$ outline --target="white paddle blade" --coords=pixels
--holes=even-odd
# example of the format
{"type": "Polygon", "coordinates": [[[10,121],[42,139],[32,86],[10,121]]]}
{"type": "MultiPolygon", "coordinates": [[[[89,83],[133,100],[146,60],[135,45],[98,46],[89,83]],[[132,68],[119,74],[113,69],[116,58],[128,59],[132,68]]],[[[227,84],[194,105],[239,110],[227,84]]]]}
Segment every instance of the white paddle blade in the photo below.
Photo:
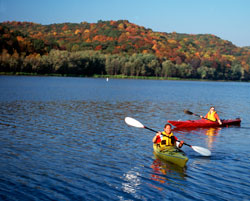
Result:
{"type": "Polygon", "coordinates": [[[211,151],[205,148],[197,146],[192,146],[193,150],[199,153],[204,156],[211,156],[211,151]]]}
{"type": "Polygon", "coordinates": [[[140,123],[140,122],[135,119],[130,117],[126,117],[125,120],[126,124],[129,124],[127,125],[139,128],[144,128],[144,125],[140,123]]]}

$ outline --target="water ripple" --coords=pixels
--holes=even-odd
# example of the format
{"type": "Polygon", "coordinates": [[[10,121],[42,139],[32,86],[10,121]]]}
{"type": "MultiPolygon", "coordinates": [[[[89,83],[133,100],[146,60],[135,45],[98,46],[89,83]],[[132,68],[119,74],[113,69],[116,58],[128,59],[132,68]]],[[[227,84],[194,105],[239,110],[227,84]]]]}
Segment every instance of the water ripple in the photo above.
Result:
{"type": "Polygon", "coordinates": [[[67,79],[67,86],[64,79],[42,78],[33,79],[26,78],[28,92],[21,93],[21,87],[15,92],[13,84],[11,89],[2,90],[5,85],[1,85],[2,94],[0,108],[0,168],[2,176],[0,180],[0,199],[5,200],[58,200],[203,200],[249,200],[250,196],[249,171],[249,119],[248,115],[250,98],[247,92],[250,86],[240,83],[234,83],[186,82],[119,80],[103,84],[102,79],[67,79]],[[145,129],[140,129],[127,126],[124,122],[124,116],[132,116],[147,126],[160,131],[167,120],[189,119],[191,116],[184,116],[183,109],[189,109],[195,112],[206,111],[210,103],[207,91],[222,95],[211,100],[217,104],[220,114],[227,117],[233,114],[245,117],[242,126],[216,129],[174,130],[175,135],[189,144],[209,148],[212,153],[212,157],[203,157],[186,145],[182,148],[188,156],[189,160],[186,167],[182,168],[158,159],[153,153],[152,140],[154,133],[145,129]],[[49,93],[43,88],[44,80],[48,83],[46,89],[50,89],[56,93],[49,93]],[[32,85],[33,81],[39,79],[43,81],[41,85],[37,83],[32,85]],[[231,95],[239,92],[234,101],[231,95]],[[150,89],[150,96],[147,92],[145,85],[150,89]],[[50,87],[59,87],[58,92],[50,87]],[[221,93],[222,88],[227,94],[221,93]],[[202,88],[207,87],[206,93],[202,88]]]}

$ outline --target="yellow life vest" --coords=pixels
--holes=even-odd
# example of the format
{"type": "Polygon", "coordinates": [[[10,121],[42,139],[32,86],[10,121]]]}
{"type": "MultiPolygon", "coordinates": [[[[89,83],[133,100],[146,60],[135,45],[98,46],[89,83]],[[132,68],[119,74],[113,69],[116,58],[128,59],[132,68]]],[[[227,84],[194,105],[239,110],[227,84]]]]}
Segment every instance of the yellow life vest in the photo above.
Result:
{"type": "Polygon", "coordinates": [[[211,113],[209,112],[208,111],[207,119],[214,121],[216,121],[215,115],[216,113],[216,111],[215,111],[211,113]]]}
{"type": "Polygon", "coordinates": [[[174,136],[172,132],[168,135],[164,132],[166,131],[163,131],[162,133],[160,145],[163,146],[174,146],[174,142],[171,141],[173,141],[172,138],[174,136]]]}

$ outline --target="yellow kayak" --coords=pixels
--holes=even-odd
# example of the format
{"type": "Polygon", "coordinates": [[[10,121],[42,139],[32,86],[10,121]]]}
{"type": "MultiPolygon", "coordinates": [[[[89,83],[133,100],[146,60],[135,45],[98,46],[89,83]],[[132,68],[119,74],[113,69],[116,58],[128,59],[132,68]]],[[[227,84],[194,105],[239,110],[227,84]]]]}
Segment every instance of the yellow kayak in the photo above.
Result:
{"type": "Polygon", "coordinates": [[[175,146],[167,146],[160,148],[157,144],[153,144],[153,148],[156,155],[158,157],[164,160],[175,164],[181,167],[184,167],[186,164],[188,160],[188,158],[184,152],[180,149],[175,146]]]}

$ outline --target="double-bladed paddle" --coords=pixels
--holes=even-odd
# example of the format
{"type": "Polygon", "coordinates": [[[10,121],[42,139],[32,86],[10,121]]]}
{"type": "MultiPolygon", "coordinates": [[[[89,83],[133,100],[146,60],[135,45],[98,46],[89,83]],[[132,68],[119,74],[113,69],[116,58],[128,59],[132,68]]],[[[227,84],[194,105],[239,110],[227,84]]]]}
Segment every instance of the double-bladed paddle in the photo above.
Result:
{"type": "MultiPolygon", "coordinates": [[[[193,115],[199,117],[201,116],[199,115],[194,113],[188,110],[184,110],[184,113],[189,115],[193,115]]],[[[202,117],[202,118],[213,122],[215,121],[202,117]]]]}
{"type": "MultiPolygon", "coordinates": [[[[143,125],[142,123],[135,119],[130,117],[126,117],[125,120],[125,121],[127,125],[139,128],[144,128],[156,133],[157,133],[157,131],[143,125]]],[[[188,146],[192,148],[195,151],[199,153],[204,156],[211,156],[211,154],[210,150],[207,149],[202,147],[197,146],[193,146],[186,143],[183,143],[183,144],[188,146]]]]}

